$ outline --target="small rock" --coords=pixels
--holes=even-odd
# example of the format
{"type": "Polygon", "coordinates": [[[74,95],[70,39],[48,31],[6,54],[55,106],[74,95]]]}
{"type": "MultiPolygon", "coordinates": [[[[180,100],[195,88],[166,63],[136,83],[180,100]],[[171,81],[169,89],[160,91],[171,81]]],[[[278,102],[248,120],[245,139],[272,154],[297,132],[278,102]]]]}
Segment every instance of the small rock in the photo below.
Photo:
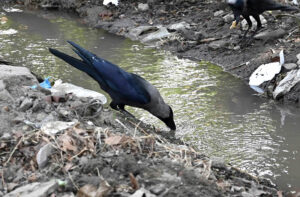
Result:
{"type": "Polygon", "coordinates": [[[11,109],[7,106],[4,106],[2,109],[7,112],[11,111],[9,110],[11,109]]]}
{"type": "Polygon", "coordinates": [[[145,197],[143,196],[152,197],[156,197],[156,195],[152,194],[147,190],[143,188],[141,188],[134,193],[135,194],[130,195],[130,197],[145,197]]]}
{"type": "Polygon", "coordinates": [[[274,91],[273,94],[273,98],[275,99],[283,95],[284,95],[289,92],[291,88],[295,86],[300,80],[300,69],[296,70],[292,70],[288,72],[286,77],[280,81],[278,85],[274,91]]]}
{"type": "Polygon", "coordinates": [[[58,121],[54,121],[52,122],[48,122],[44,123],[41,127],[41,131],[48,135],[54,135],[59,132],[69,128],[75,125],[75,122],[68,122],[58,121]]]}
{"type": "Polygon", "coordinates": [[[158,28],[153,26],[141,26],[134,28],[129,30],[129,31],[128,35],[130,39],[134,40],[138,40],[140,36],[148,33],[154,32],[158,30],[158,28]]]}
{"type": "Polygon", "coordinates": [[[141,40],[144,43],[157,41],[164,38],[168,37],[173,34],[169,33],[166,27],[160,27],[158,31],[151,33],[150,33],[145,37],[141,40]]]}
{"type": "Polygon", "coordinates": [[[226,46],[227,42],[223,40],[220,40],[212,42],[208,45],[208,47],[211,51],[212,50],[216,50],[222,48],[226,46]]]}
{"type": "Polygon", "coordinates": [[[149,10],[149,5],[147,4],[139,3],[138,5],[138,9],[141,11],[145,11],[149,10]]]}
{"type": "Polygon", "coordinates": [[[264,31],[255,35],[254,37],[255,39],[264,40],[272,40],[280,38],[284,36],[285,34],[286,36],[286,31],[284,29],[280,28],[274,31],[269,31],[271,30],[264,31]]]}
{"type": "Polygon", "coordinates": [[[223,17],[223,18],[226,23],[230,23],[233,22],[234,18],[234,15],[232,14],[228,14],[223,17]]]}
{"type": "Polygon", "coordinates": [[[164,184],[158,184],[160,185],[155,185],[150,188],[150,192],[154,193],[154,194],[158,195],[165,191],[166,189],[166,185],[164,184]]]}
{"type": "Polygon", "coordinates": [[[300,62],[300,53],[296,55],[297,58],[300,62]]]}
{"type": "Polygon", "coordinates": [[[48,196],[55,191],[58,187],[58,185],[56,181],[54,180],[50,180],[52,181],[44,182],[43,183],[37,182],[33,183],[22,186],[11,192],[5,195],[4,197],[13,197],[17,196],[28,197],[41,197],[48,196]]]}
{"type": "Polygon", "coordinates": [[[20,110],[24,112],[25,111],[26,111],[30,108],[32,107],[33,103],[32,99],[28,98],[25,98],[21,104],[19,108],[20,108],[20,110]]]}
{"type": "Polygon", "coordinates": [[[238,46],[240,45],[236,46],[232,49],[236,51],[239,50],[240,50],[240,46],[238,46]]]}
{"type": "Polygon", "coordinates": [[[286,63],[288,64],[284,64],[283,67],[288,70],[292,70],[298,67],[298,65],[294,63],[286,63]]]}
{"type": "Polygon", "coordinates": [[[190,29],[190,24],[184,21],[182,21],[182,22],[169,25],[168,28],[168,30],[171,30],[176,31],[181,30],[190,29]]]}
{"type": "Polygon", "coordinates": [[[53,148],[51,144],[47,144],[45,145],[41,148],[40,149],[37,154],[36,157],[36,158],[39,168],[40,169],[44,168],[48,162],[48,159],[50,155],[51,155],[54,148],[53,148]]]}
{"type": "Polygon", "coordinates": [[[1,137],[0,139],[3,140],[8,140],[12,139],[12,137],[10,133],[4,133],[1,137]]]}
{"type": "Polygon", "coordinates": [[[222,10],[218,10],[220,11],[216,11],[214,14],[215,18],[216,17],[220,16],[224,14],[224,11],[222,10]]]}

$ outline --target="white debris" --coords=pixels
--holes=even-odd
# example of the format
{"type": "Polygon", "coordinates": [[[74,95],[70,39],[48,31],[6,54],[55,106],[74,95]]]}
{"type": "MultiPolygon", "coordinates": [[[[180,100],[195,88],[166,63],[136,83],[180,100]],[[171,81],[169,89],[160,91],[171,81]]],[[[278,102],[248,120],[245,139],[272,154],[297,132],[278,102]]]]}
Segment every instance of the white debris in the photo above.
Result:
{"type": "Polygon", "coordinates": [[[12,29],[4,30],[0,30],[0,35],[9,35],[16,34],[18,31],[14,29],[10,28],[12,29]]]}
{"type": "Polygon", "coordinates": [[[299,5],[298,0],[293,0],[293,4],[295,5],[299,5]]]}
{"type": "Polygon", "coordinates": [[[115,4],[113,5],[118,6],[118,0],[103,0],[103,5],[108,5],[110,3],[115,4]]]}
{"type": "Polygon", "coordinates": [[[281,68],[284,63],[284,57],[283,50],[282,50],[279,55],[280,57],[280,62],[273,62],[268,64],[264,64],[258,67],[252,74],[249,79],[249,85],[252,86],[258,86],[262,84],[263,82],[268,81],[274,78],[274,76],[280,72],[281,68]]]}
{"type": "Polygon", "coordinates": [[[7,8],[3,7],[3,10],[7,12],[23,12],[23,10],[15,8],[7,8]]]}
{"type": "Polygon", "coordinates": [[[55,121],[51,121],[53,122],[48,122],[44,123],[41,127],[41,131],[48,135],[54,135],[59,132],[72,127],[76,124],[75,122],[71,122],[55,121]]]}
{"type": "Polygon", "coordinates": [[[273,94],[273,98],[275,99],[282,95],[283,95],[289,92],[291,88],[295,86],[300,80],[300,70],[292,70],[288,72],[286,77],[280,81],[278,85],[274,91],[273,94]]]}
{"type": "Polygon", "coordinates": [[[102,94],[95,91],[89,90],[90,89],[85,89],[81,87],[68,83],[62,83],[62,80],[57,80],[52,88],[50,89],[52,93],[54,93],[63,92],[67,94],[71,93],[78,97],[85,97],[85,98],[89,97],[100,100],[103,103],[101,104],[105,104],[107,102],[107,98],[102,94]]]}

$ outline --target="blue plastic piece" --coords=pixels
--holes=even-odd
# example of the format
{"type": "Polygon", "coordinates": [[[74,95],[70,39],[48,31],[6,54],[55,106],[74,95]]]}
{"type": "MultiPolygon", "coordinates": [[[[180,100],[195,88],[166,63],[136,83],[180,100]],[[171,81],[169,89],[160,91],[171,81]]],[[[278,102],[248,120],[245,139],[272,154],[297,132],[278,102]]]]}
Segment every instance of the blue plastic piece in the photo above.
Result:
{"type": "MultiPolygon", "coordinates": [[[[48,77],[44,79],[44,81],[39,84],[40,86],[44,88],[49,89],[51,88],[51,82],[48,80],[52,77],[48,77]]],[[[36,89],[37,87],[37,85],[35,85],[31,86],[32,89],[36,89]]]]}

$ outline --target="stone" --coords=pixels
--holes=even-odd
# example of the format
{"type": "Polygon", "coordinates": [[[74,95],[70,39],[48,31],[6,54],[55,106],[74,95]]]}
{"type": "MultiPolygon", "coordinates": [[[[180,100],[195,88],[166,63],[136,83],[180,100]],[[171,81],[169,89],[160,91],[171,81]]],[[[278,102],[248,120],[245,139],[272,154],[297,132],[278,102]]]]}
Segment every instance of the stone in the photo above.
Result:
{"type": "Polygon", "coordinates": [[[57,121],[53,121],[51,122],[47,122],[43,123],[41,127],[41,131],[48,135],[54,135],[59,132],[72,127],[75,125],[75,122],[69,122],[57,121]]]}
{"type": "Polygon", "coordinates": [[[141,36],[151,32],[154,32],[158,30],[158,28],[154,26],[140,26],[129,30],[128,37],[133,40],[138,40],[140,37],[141,36]]]}
{"type": "Polygon", "coordinates": [[[298,65],[294,63],[287,63],[283,65],[284,68],[288,70],[292,70],[298,67],[298,65]]]}
{"type": "Polygon", "coordinates": [[[157,41],[161,39],[166,38],[172,35],[173,34],[169,33],[166,27],[160,27],[158,31],[151,33],[150,33],[145,37],[141,40],[141,42],[146,43],[157,41]]]}
{"type": "Polygon", "coordinates": [[[254,36],[255,39],[262,40],[272,40],[280,38],[284,36],[285,34],[286,36],[286,31],[284,29],[280,28],[278,29],[277,29],[273,31],[267,30],[259,33],[254,36]]]}
{"type": "Polygon", "coordinates": [[[222,10],[218,10],[220,11],[216,11],[214,14],[215,18],[216,17],[220,16],[224,14],[224,11],[222,10]]]}
{"type": "Polygon", "coordinates": [[[290,91],[290,89],[294,87],[300,80],[300,69],[296,69],[298,70],[292,70],[287,73],[286,77],[281,80],[275,89],[273,93],[273,98],[276,99],[283,95],[284,95],[290,91]]]}
{"type": "Polygon", "coordinates": [[[182,21],[182,22],[169,25],[167,28],[169,30],[177,31],[179,30],[183,30],[190,29],[190,24],[184,21],[182,21]]]}
{"type": "Polygon", "coordinates": [[[29,69],[25,67],[13,66],[4,65],[0,65],[0,80],[4,80],[4,84],[23,86],[21,85],[26,85],[30,86],[36,83],[38,83],[37,79],[32,75],[29,69]]]}
{"type": "Polygon", "coordinates": [[[142,3],[139,3],[138,6],[138,10],[143,11],[145,11],[149,10],[149,6],[146,2],[146,4],[142,3]]]}
{"type": "Polygon", "coordinates": [[[36,157],[36,158],[39,168],[40,169],[44,168],[48,162],[48,159],[49,157],[52,153],[54,149],[51,144],[47,144],[45,145],[41,148],[40,149],[37,154],[36,157]]]}
{"type": "Polygon", "coordinates": [[[20,110],[24,112],[31,108],[33,106],[33,102],[32,99],[28,98],[25,98],[22,102],[19,108],[20,110]]]}
{"type": "Polygon", "coordinates": [[[297,59],[300,60],[300,53],[296,55],[297,59]]]}
{"type": "Polygon", "coordinates": [[[215,50],[225,47],[227,44],[227,42],[223,40],[217,40],[219,41],[214,41],[209,44],[208,47],[210,50],[215,50]]]}
{"type": "Polygon", "coordinates": [[[0,137],[1,140],[11,140],[12,138],[11,134],[7,132],[6,133],[2,133],[4,134],[0,137]]]}
{"type": "Polygon", "coordinates": [[[54,180],[49,180],[51,181],[40,183],[42,182],[37,182],[25,185],[20,187],[5,195],[4,197],[13,197],[17,196],[28,197],[43,197],[48,196],[55,191],[58,187],[58,185],[56,181],[54,180]]]}
{"type": "Polygon", "coordinates": [[[229,23],[233,22],[234,20],[234,15],[232,14],[228,14],[223,17],[224,21],[224,22],[229,23]]]}

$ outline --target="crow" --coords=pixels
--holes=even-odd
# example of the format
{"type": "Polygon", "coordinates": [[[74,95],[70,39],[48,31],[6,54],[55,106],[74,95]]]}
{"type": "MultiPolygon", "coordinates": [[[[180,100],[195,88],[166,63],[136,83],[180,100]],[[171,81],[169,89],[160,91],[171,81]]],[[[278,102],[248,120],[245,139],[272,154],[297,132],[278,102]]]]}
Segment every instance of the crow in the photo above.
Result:
{"type": "Polygon", "coordinates": [[[231,29],[236,27],[236,26],[240,21],[240,15],[242,15],[246,20],[248,24],[248,28],[244,34],[245,39],[246,35],[251,28],[252,27],[252,23],[250,19],[250,14],[257,22],[257,28],[254,33],[253,36],[260,28],[261,30],[262,26],[259,15],[268,10],[294,11],[299,10],[298,8],[290,6],[280,4],[272,0],[226,0],[228,5],[230,6],[233,12],[235,21],[232,24],[231,29]]]}
{"type": "Polygon", "coordinates": [[[176,126],[174,121],[172,108],[165,103],[158,90],[150,83],[141,77],[135,74],[127,72],[121,68],[114,64],[101,58],[81,47],[72,41],[67,42],[74,47],[73,50],[82,60],[72,57],[55,49],[49,48],[49,51],[56,56],[78,69],[86,73],[95,80],[96,80],[102,89],[109,94],[112,100],[110,104],[110,107],[123,113],[133,116],[129,112],[125,110],[125,105],[141,108],[151,113],[162,121],[172,130],[176,130],[176,126]]]}

